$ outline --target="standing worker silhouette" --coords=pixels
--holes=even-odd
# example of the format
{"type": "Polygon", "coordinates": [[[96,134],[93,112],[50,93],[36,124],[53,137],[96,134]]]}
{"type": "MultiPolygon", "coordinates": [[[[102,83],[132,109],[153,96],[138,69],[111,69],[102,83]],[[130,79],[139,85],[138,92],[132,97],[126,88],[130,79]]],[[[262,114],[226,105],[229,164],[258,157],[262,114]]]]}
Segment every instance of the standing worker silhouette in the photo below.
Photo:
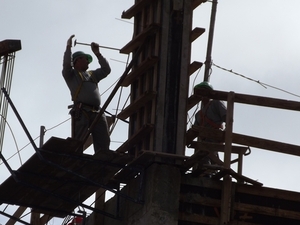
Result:
{"type": "MultiPolygon", "coordinates": [[[[226,121],[226,117],[227,111],[226,107],[222,101],[218,100],[211,99],[207,97],[202,97],[201,103],[201,109],[196,113],[195,118],[195,125],[206,127],[210,128],[223,130],[224,128],[224,124],[226,121]]],[[[213,89],[212,85],[208,82],[204,81],[194,87],[194,89],[206,89],[213,90],[213,89]]],[[[202,138],[201,141],[208,142],[216,143],[220,143],[220,142],[211,138],[202,138]]],[[[202,164],[210,164],[212,163],[208,156],[202,160],[202,164]]],[[[215,154],[218,158],[218,152],[215,152],[215,154]]]]}
{"type": "MultiPolygon", "coordinates": [[[[100,94],[98,86],[99,81],[105,78],[111,71],[109,64],[105,58],[101,55],[99,45],[93,42],[91,44],[91,49],[98,60],[100,68],[88,71],[89,65],[93,60],[92,56],[81,51],[78,51],[72,54],[71,50],[72,44],[72,40],[75,35],[72,35],[68,40],[63,59],[63,67],[62,74],[69,89],[70,90],[73,103],[74,103],[70,112],[72,119],[72,137],[79,140],[88,132],[90,126],[99,113],[101,108],[100,107],[101,103],[100,94]]],[[[104,113],[91,130],[95,154],[100,151],[109,150],[110,140],[106,118],[104,113]]]]}

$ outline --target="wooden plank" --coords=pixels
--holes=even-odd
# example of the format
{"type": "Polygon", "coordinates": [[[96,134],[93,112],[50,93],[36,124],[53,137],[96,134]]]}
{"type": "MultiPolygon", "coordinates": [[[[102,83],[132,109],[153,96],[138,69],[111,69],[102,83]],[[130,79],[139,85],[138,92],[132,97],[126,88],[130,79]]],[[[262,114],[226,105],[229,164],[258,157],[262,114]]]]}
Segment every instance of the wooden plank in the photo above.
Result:
{"type": "Polygon", "coordinates": [[[122,153],[123,153],[127,152],[137,144],[142,141],[146,134],[147,137],[149,134],[153,129],[153,125],[151,124],[146,124],[139,129],[136,133],[120,146],[116,151],[122,153]]]}
{"type": "Polygon", "coordinates": [[[146,38],[157,32],[158,32],[160,26],[157,24],[151,24],[135,37],[127,44],[120,50],[120,53],[130,54],[129,53],[134,51],[137,47],[143,43],[146,38]]]}
{"type": "Polygon", "coordinates": [[[185,171],[189,170],[192,167],[202,159],[208,155],[210,153],[207,151],[197,151],[196,153],[191,156],[191,157],[186,160],[181,168],[182,169],[185,171]]]}
{"type": "Polygon", "coordinates": [[[128,19],[130,19],[138,13],[142,11],[145,6],[149,4],[154,2],[154,0],[141,0],[126,11],[123,12],[121,18],[128,19]]]}
{"type": "Polygon", "coordinates": [[[219,208],[222,200],[213,198],[207,196],[203,196],[203,194],[193,193],[180,193],[180,202],[188,203],[190,204],[201,205],[213,207],[217,207],[219,208]]]}
{"type": "MultiPolygon", "coordinates": [[[[269,107],[281,109],[300,111],[300,102],[282,99],[278,99],[274,98],[243,94],[235,93],[235,101],[236,103],[249,104],[259,106],[269,107]]],[[[227,99],[228,92],[219,91],[215,90],[213,91],[202,89],[194,89],[194,94],[198,100],[199,101],[201,100],[202,96],[206,96],[210,98],[215,99],[226,101],[227,99]]]]}
{"type": "Polygon", "coordinates": [[[142,107],[146,105],[149,101],[153,100],[156,96],[156,92],[154,91],[147,91],[147,92],[132,103],[123,110],[122,111],[122,112],[117,115],[117,118],[125,120],[126,119],[131,115],[141,108],[142,107]]]}
{"type": "Polygon", "coordinates": [[[181,166],[184,162],[184,161],[190,157],[186,156],[182,156],[174,154],[164,153],[152,151],[149,151],[143,150],[139,156],[135,158],[132,162],[128,163],[126,167],[125,167],[118,173],[114,176],[114,180],[116,180],[123,183],[126,183],[141,171],[145,169],[155,162],[159,162],[159,163],[163,161],[166,162],[162,159],[172,159],[176,160],[174,164],[179,161],[179,165],[181,166]]]}
{"type": "Polygon", "coordinates": [[[193,0],[192,5],[194,10],[196,8],[201,4],[207,2],[207,0],[193,0]]]}
{"type": "Polygon", "coordinates": [[[33,225],[42,225],[40,219],[40,214],[35,212],[31,212],[30,224],[33,225]]]}
{"type": "Polygon", "coordinates": [[[188,147],[192,144],[194,139],[197,137],[211,138],[221,143],[222,142],[224,142],[225,138],[225,132],[223,131],[212,128],[205,127],[194,125],[187,131],[186,136],[186,144],[188,147]]]}
{"type": "Polygon", "coordinates": [[[255,222],[251,223],[251,222],[242,221],[245,220],[243,218],[240,220],[236,220],[230,221],[230,225],[266,225],[264,224],[263,224],[255,222]]]}
{"type": "Polygon", "coordinates": [[[269,140],[250,136],[238,134],[233,133],[233,142],[237,144],[254,147],[256,148],[273,151],[275,152],[293,155],[298,156],[300,156],[300,146],[269,140]]]}
{"type": "MultiPolygon", "coordinates": [[[[17,208],[17,209],[12,216],[16,218],[20,218],[27,208],[27,207],[20,206],[20,207],[17,208]]],[[[14,225],[17,221],[11,218],[7,221],[6,225],[14,225]]]]}
{"type": "MultiPolygon", "coordinates": [[[[224,152],[225,145],[221,143],[217,143],[207,142],[200,141],[200,142],[195,141],[191,143],[190,148],[196,148],[200,150],[201,149],[210,149],[208,150],[214,152],[216,151],[220,152],[224,152]]],[[[249,148],[250,147],[240,146],[232,145],[232,153],[237,154],[245,154],[249,148]]]]}
{"type": "Polygon", "coordinates": [[[114,180],[118,181],[122,183],[126,183],[138,174],[143,170],[153,163],[153,155],[148,154],[143,152],[143,153],[136,158],[123,169],[120,172],[115,175],[114,180]]]}
{"type": "MultiPolygon", "coordinates": [[[[226,121],[225,142],[224,163],[223,165],[225,170],[230,170],[231,163],[232,139],[233,122],[234,106],[235,95],[234,92],[230,92],[227,97],[227,112],[226,121]]],[[[223,178],[222,194],[221,203],[220,224],[226,224],[230,221],[231,209],[231,201],[233,197],[232,194],[232,178],[228,175],[230,174],[226,174],[223,178]]]]}
{"type": "Polygon", "coordinates": [[[238,184],[236,184],[236,192],[243,194],[245,194],[259,196],[279,199],[283,201],[300,201],[300,194],[299,192],[291,191],[284,190],[267,187],[263,187],[263,188],[253,186],[238,184]]]}
{"type": "MultiPolygon", "coordinates": [[[[105,192],[106,190],[102,188],[101,188],[97,190],[95,198],[95,208],[99,210],[105,211],[105,192]]],[[[104,224],[104,216],[103,214],[95,213],[93,214],[94,218],[94,224],[104,224]]]]}
{"type": "Polygon", "coordinates": [[[189,111],[191,109],[201,101],[201,97],[200,99],[198,95],[192,95],[188,98],[187,103],[187,111],[189,111]]]}
{"type": "Polygon", "coordinates": [[[190,42],[192,42],[202,35],[205,31],[205,28],[204,28],[197,27],[193,29],[191,33],[191,38],[190,42]]]}
{"type": "Polygon", "coordinates": [[[214,179],[219,179],[223,177],[225,175],[230,175],[236,179],[237,181],[241,181],[257,186],[263,186],[263,184],[257,181],[242,175],[238,173],[231,169],[222,168],[221,167],[220,172],[213,176],[214,179]]]}
{"type": "MultiPolygon", "coordinates": [[[[232,142],[236,144],[253,147],[260,149],[268,150],[285,154],[295,155],[296,156],[300,156],[300,146],[285,143],[264,139],[250,136],[239,134],[233,133],[232,136],[232,142]]],[[[201,137],[208,137],[213,138],[222,142],[224,142],[224,131],[213,129],[204,128],[199,126],[194,126],[186,132],[186,143],[188,147],[191,144],[193,139],[195,139],[198,135],[201,137]]]]}
{"type": "Polygon", "coordinates": [[[203,187],[211,189],[219,190],[220,191],[222,187],[222,182],[218,180],[214,180],[210,178],[202,177],[198,177],[195,179],[196,178],[191,175],[193,174],[189,174],[189,175],[182,176],[181,184],[183,185],[187,185],[203,187]]]}
{"type": "Polygon", "coordinates": [[[138,67],[134,68],[126,77],[122,83],[121,86],[125,86],[126,87],[130,85],[137,77],[143,74],[148,70],[154,66],[158,61],[158,57],[154,56],[151,56],[149,57],[141,63],[140,63],[138,67]]]}
{"type": "Polygon", "coordinates": [[[243,212],[252,213],[270,216],[275,217],[292,219],[296,220],[300,220],[300,213],[297,211],[285,210],[280,208],[276,208],[268,207],[257,205],[253,205],[236,202],[234,204],[234,210],[243,212]]]}
{"type": "Polygon", "coordinates": [[[201,62],[195,61],[191,63],[189,69],[189,75],[191,75],[196,71],[202,67],[203,63],[201,62]]]}
{"type": "Polygon", "coordinates": [[[214,225],[218,224],[219,220],[217,217],[212,217],[196,214],[191,214],[183,212],[179,212],[178,218],[179,222],[178,224],[180,224],[180,221],[185,221],[189,222],[193,224],[199,224],[200,221],[202,223],[200,224],[210,225],[214,225]]]}

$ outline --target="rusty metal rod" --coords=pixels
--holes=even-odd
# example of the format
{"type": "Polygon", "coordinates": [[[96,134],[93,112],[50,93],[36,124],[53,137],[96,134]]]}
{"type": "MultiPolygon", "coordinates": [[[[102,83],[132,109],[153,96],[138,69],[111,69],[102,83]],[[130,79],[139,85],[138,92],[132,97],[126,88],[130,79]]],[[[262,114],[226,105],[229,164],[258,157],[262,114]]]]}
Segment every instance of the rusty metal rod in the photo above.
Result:
{"type": "MultiPolygon", "coordinates": [[[[76,44],[82,45],[91,46],[91,44],[79,42],[78,43],[76,39],[74,42],[74,46],[75,48],[76,44]]],[[[105,46],[101,46],[99,45],[100,48],[106,48],[107,49],[120,51],[120,49],[109,47],[105,46]]]]}

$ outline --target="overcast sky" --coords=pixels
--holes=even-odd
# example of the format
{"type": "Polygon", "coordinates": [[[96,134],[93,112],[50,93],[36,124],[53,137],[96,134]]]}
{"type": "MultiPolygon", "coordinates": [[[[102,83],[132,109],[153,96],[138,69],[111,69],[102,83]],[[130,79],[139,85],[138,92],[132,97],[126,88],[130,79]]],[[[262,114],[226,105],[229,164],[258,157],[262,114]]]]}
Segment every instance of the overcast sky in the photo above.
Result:
{"type": "MultiPolygon", "coordinates": [[[[1,0],[0,41],[7,39],[19,39],[22,43],[22,50],[16,53],[14,72],[11,93],[11,97],[33,138],[38,137],[42,125],[46,127],[45,142],[52,136],[66,138],[70,136],[70,120],[55,128],[55,126],[69,119],[67,106],[71,104],[69,91],[61,75],[63,54],[67,39],[74,33],[76,41],[89,43],[93,41],[105,46],[121,48],[132,39],[132,21],[120,21],[122,12],[130,8],[134,2],[133,0],[97,1],[67,1],[33,0],[29,1],[11,0],[1,0]]],[[[299,101],[300,41],[300,0],[281,1],[277,0],[256,1],[250,0],[225,0],[218,3],[212,59],[215,64],[227,69],[294,94],[290,94],[269,87],[265,88],[255,82],[213,66],[210,80],[214,88],[218,90],[299,101]]],[[[298,130],[300,126],[299,112],[235,104],[233,132],[299,145],[298,130]]],[[[265,186],[296,191],[300,192],[300,184],[297,173],[300,168],[299,158],[252,148],[252,153],[244,159],[243,174],[264,184],[265,186]]],[[[211,6],[211,2],[206,2],[194,11],[193,27],[203,27],[207,32],[192,44],[192,61],[205,61],[211,6]]],[[[102,92],[112,86],[122,74],[126,65],[127,56],[116,51],[102,49],[102,53],[109,61],[113,72],[99,84],[102,92]]],[[[29,142],[11,110],[9,110],[7,120],[13,131],[16,141],[23,163],[35,152],[31,146],[24,148],[29,142]]],[[[120,121],[112,134],[111,149],[116,150],[127,138],[127,125],[120,121]]],[[[8,158],[18,151],[10,131],[7,126],[3,154],[8,158]]],[[[120,106],[117,106],[119,96],[117,95],[107,109],[111,114],[118,108],[122,108],[126,100],[129,88],[123,90],[120,106]]],[[[204,69],[191,76],[191,86],[202,81],[204,69]]],[[[14,170],[21,165],[18,154],[8,161],[14,170]]],[[[8,176],[7,169],[2,163],[0,178],[2,183],[8,176]]],[[[77,45],[73,50],[81,50],[92,53],[89,47],[77,45]]],[[[109,89],[102,97],[103,104],[112,89],[109,89]]],[[[0,223],[4,224],[8,219],[0,215],[0,223]]],[[[90,66],[91,69],[98,67],[94,61],[90,66]]],[[[7,212],[13,212],[13,207],[9,207],[7,212]]],[[[59,224],[57,219],[52,224],[59,224]]],[[[2,205],[1,210],[6,206],[2,205]]]]}

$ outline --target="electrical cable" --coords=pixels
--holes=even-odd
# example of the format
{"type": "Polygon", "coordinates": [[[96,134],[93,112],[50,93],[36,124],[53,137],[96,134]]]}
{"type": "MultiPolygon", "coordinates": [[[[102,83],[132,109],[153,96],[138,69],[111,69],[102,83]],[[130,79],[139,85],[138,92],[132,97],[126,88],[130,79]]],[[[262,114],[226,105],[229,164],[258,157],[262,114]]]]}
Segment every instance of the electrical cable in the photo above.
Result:
{"type": "Polygon", "coordinates": [[[242,77],[243,78],[244,78],[257,83],[267,89],[267,87],[269,87],[286,93],[292,95],[296,97],[300,97],[300,95],[295,94],[280,88],[264,83],[258,80],[255,80],[239,73],[234,72],[232,69],[230,70],[223,67],[219,66],[214,63],[212,65],[218,68],[231,73],[242,77]]]}

